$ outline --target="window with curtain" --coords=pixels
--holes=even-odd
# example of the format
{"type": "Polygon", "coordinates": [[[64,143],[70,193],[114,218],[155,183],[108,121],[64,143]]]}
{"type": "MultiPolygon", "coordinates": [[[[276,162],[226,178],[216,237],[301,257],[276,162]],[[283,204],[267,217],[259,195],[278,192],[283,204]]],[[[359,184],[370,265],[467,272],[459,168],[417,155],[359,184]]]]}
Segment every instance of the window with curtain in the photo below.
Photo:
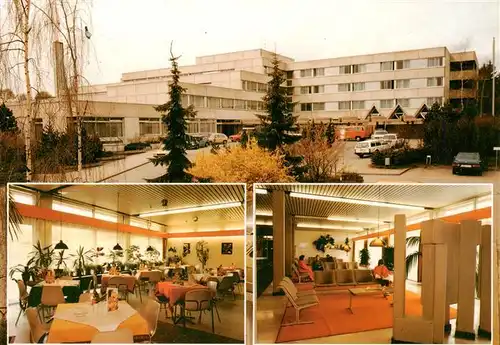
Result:
{"type": "Polygon", "coordinates": [[[90,217],[94,216],[91,208],[86,208],[79,206],[73,205],[68,203],[57,201],[53,201],[52,205],[52,209],[57,211],[74,214],[82,216],[90,217]]]}
{"type": "MultiPolygon", "coordinates": [[[[75,254],[79,247],[82,246],[85,251],[93,249],[96,247],[96,242],[95,229],[63,223],[61,228],[61,223],[52,223],[52,245],[54,246],[61,240],[68,245],[68,250],[65,251],[68,254],[75,254]]],[[[73,259],[67,261],[68,267],[72,269],[72,264],[75,258],[71,258],[73,259]]]]}
{"type": "Polygon", "coordinates": [[[110,222],[117,222],[117,217],[116,213],[103,211],[99,210],[98,211],[96,210],[94,214],[94,216],[97,220],[98,219],[110,222]]]}
{"type": "Polygon", "coordinates": [[[11,191],[11,195],[13,200],[17,203],[20,203],[30,205],[34,205],[36,200],[34,194],[16,191],[11,191]]]}
{"type": "MultiPolygon", "coordinates": [[[[382,247],[372,247],[368,246],[368,247],[370,254],[370,268],[372,269],[376,267],[378,263],[379,260],[382,259],[382,247]]],[[[370,239],[369,242],[370,242],[374,239],[370,239]]]]}
{"type": "Polygon", "coordinates": [[[130,242],[131,244],[139,246],[141,253],[144,253],[149,245],[150,245],[149,238],[146,236],[131,234],[130,237],[130,242]]]}
{"type": "Polygon", "coordinates": [[[110,260],[107,257],[108,254],[116,244],[118,240],[117,238],[117,234],[115,231],[101,230],[96,230],[96,247],[103,247],[103,251],[106,256],[101,256],[96,260],[99,265],[110,260]]]}
{"type": "MultiPolygon", "coordinates": [[[[31,225],[24,224],[20,224],[20,230],[17,238],[12,239],[8,236],[8,272],[13,267],[17,265],[25,265],[28,259],[29,254],[33,249],[33,229],[31,225]]],[[[7,279],[7,294],[8,304],[13,304],[18,303],[19,294],[17,284],[11,279],[7,279]]],[[[21,274],[17,272],[13,277],[17,279],[22,279],[21,274]]]]}

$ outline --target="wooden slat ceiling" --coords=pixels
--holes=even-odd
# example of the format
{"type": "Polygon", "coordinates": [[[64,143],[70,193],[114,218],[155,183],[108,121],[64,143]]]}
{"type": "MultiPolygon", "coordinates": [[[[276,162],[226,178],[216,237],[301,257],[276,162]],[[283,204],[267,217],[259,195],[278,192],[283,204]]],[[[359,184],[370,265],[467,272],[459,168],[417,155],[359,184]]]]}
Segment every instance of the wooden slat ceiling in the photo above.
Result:
{"type": "MultiPolygon", "coordinates": [[[[338,185],[315,185],[298,184],[294,185],[263,185],[254,187],[270,190],[282,190],[286,192],[294,192],[349,198],[362,200],[377,201],[433,208],[440,208],[473,198],[491,193],[491,185],[404,185],[400,184],[394,185],[354,185],[350,184],[338,185]]],[[[310,218],[296,218],[297,223],[311,224],[317,226],[322,225],[361,228],[377,228],[375,224],[326,220],[327,217],[370,219],[380,220],[389,222],[393,221],[394,215],[403,213],[409,217],[424,212],[424,210],[414,210],[382,207],[291,197],[286,193],[285,202],[287,212],[292,215],[324,218],[323,220],[310,218]]],[[[258,216],[262,213],[272,213],[272,194],[256,194],[256,201],[257,219],[263,221],[271,221],[270,217],[258,216]]]]}
{"type": "MultiPolygon", "coordinates": [[[[115,184],[110,185],[104,184],[84,185],[68,185],[61,189],[56,185],[42,188],[38,185],[32,185],[28,187],[42,191],[59,189],[64,199],[96,206],[97,207],[116,211],[119,197],[119,212],[131,215],[154,211],[183,208],[196,207],[200,206],[244,201],[245,189],[244,185],[220,185],[198,184],[181,185],[169,184],[160,185],[146,184],[139,185],[115,184]],[[164,199],[168,200],[168,206],[164,207],[161,203],[164,199]]],[[[174,229],[213,230],[217,224],[239,222],[242,230],[244,226],[244,206],[231,208],[201,211],[151,217],[151,220],[166,225],[168,229],[174,229]],[[198,218],[196,222],[194,220],[196,216],[198,218]]]]}

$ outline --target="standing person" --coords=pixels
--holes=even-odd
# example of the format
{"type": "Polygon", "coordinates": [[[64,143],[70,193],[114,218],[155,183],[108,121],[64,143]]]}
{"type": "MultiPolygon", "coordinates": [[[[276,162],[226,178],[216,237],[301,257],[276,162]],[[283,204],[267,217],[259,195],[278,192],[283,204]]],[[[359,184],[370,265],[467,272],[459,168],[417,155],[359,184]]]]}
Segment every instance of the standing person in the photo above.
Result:
{"type": "Polygon", "coordinates": [[[304,255],[300,255],[299,258],[298,266],[299,268],[299,272],[307,272],[311,281],[314,281],[314,274],[312,268],[307,265],[305,261],[304,262],[305,257],[304,255]]]}

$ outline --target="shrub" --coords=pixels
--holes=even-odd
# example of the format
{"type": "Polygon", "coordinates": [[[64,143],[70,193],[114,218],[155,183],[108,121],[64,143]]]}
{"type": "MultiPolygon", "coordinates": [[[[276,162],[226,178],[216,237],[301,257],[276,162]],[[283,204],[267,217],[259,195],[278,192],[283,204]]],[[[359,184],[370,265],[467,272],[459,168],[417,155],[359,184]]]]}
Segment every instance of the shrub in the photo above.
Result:
{"type": "Polygon", "coordinates": [[[426,154],[424,148],[410,148],[406,145],[399,148],[391,148],[391,149],[373,153],[371,157],[372,164],[375,166],[385,166],[385,159],[390,157],[390,166],[406,166],[410,165],[424,162],[426,154]]]}
{"type": "Polygon", "coordinates": [[[0,183],[3,185],[8,182],[24,182],[26,179],[26,172],[27,172],[24,140],[20,134],[15,132],[0,132],[0,183]]]}
{"type": "Polygon", "coordinates": [[[124,150],[126,151],[143,150],[149,147],[150,149],[151,145],[150,143],[134,142],[135,143],[130,143],[125,146],[124,150]]]}

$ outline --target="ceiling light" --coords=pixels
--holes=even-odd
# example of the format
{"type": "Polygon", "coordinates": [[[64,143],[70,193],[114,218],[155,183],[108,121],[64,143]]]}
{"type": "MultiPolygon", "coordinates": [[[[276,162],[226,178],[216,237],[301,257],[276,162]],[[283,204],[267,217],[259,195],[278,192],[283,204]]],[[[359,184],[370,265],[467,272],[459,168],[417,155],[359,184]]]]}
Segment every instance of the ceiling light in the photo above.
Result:
{"type": "Polygon", "coordinates": [[[311,228],[330,229],[345,230],[360,231],[365,230],[361,227],[349,227],[330,225],[323,225],[313,224],[299,223],[298,222],[297,227],[302,228],[311,228]]]}
{"type": "Polygon", "coordinates": [[[364,205],[373,206],[406,209],[425,210],[425,207],[409,205],[397,204],[393,203],[383,202],[364,200],[355,199],[340,197],[336,197],[320,195],[291,192],[290,195],[291,197],[302,198],[327,201],[345,203],[364,205]]]}
{"type": "Polygon", "coordinates": [[[369,245],[371,247],[385,247],[385,242],[381,239],[378,236],[377,238],[371,241],[369,245]]]}
{"type": "Polygon", "coordinates": [[[273,214],[272,212],[262,211],[256,211],[256,216],[272,216],[273,214]]]}
{"type": "Polygon", "coordinates": [[[263,195],[268,194],[268,191],[265,189],[256,188],[255,191],[256,194],[261,194],[263,195]]]}
{"type": "Polygon", "coordinates": [[[175,214],[186,213],[201,211],[220,209],[239,207],[242,206],[241,202],[230,202],[232,203],[217,204],[207,205],[196,207],[185,208],[157,211],[140,214],[139,215],[141,218],[158,216],[175,214]]]}
{"type": "Polygon", "coordinates": [[[352,218],[332,217],[328,217],[327,219],[331,221],[338,221],[349,222],[364,223],[375,224],[384,223],[384,221],[380,220],[372,219],[368,219],[352,218]]]}
{"type": "Polygon", "coordinates": [[[54,249],[59,250],[64,250],[69,249],[67,245],[61,240],[60,241],[60,242],[55,245],[54,249]]]}

